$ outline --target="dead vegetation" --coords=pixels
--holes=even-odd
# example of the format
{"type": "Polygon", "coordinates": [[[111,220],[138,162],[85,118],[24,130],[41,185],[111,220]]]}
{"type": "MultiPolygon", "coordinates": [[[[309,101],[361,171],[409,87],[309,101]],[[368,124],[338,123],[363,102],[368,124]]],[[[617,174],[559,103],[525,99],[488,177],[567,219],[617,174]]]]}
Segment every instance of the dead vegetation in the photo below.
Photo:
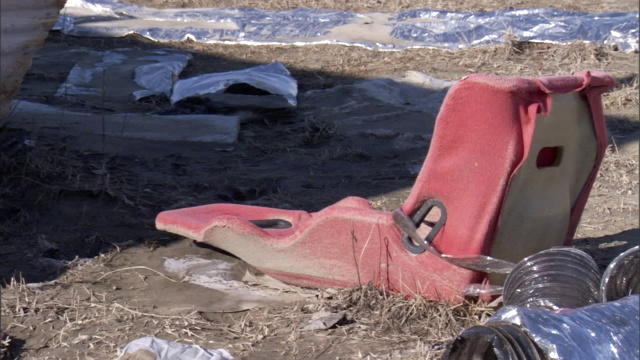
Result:
{"type": "Polygon", "coordinates": [[[168,336],[192,342],[202,339],[205,333],[213,326],[204,321],[195,313],[178,316],[159,315],[142,311],[128,305],[114,302],[108,289],[95,290],[91,285],[73,281],[74,275],[68,275],[59,281],[70,285],[66,291],[51,291],[56,288],[57,282],[46,283],[28,287],[21,279],[11,281],[3,291],[2,307],[3,329],[27,340],[24,349],[49,349],[48,357],[64,359],[75,352],[64,349],[75,348],[76,355],[86,359],[97,358],[113,358],[126,339],[133,334],[135,328],[152,329],[149,333],[161,336],[168,336]],[[51,337],[44,339],[34,335],[43,331],[50,331],[51,337]],[[40,341],[35,343],[31,340],[36,338],[40,341]]]}
{"type": "MultiPolygon", "coordinates": [[[[258,309],[236,314],[212,314],[195,311],[169,315],[150,309],[141,309],[134,304],[120,302],[108,286],[95,280],[97,274],[108,275],[106,264],[110,254],[104,254],[91,261],[80,261],[71,265],[67,274],[55,281],[37,284],[27,284],[21,279],[13,279],[4,287],[2,301],[2,323],[4,331],[25,340],[23,350],[30,350],[32,358],[66,359],[70,356],[79,356],[86,359],[113,359],[127,342],[143,336],[154,336],[210,348],[224,348],[240,358],[257,351],[269,340],[281,345],[272,352],[288,358],[309,355],[318,356],[327,351],[322,344],[339,347],[364,341],[366,347],[354,346],[351,358],[379,358],[400,357],[410,359],[432,358],[442,353],[448,341],[466,328],[484,321],[495,311],[481,304],[469,304],[454,306],[426,301],[420,298],[411,299],[367,286],[344,290],[317,291],[316,299],[292,307],[276,309],[258,309]],[[300,329],[317,311],[346,312],[345,319],[334,328],[309,333],[300,329]],[[320,343],[299,341],[310,336],[320,336],[326,340],[320,343]],[[46,338],[36,335],[42,332],[50,333],[46,338]]],[[[2,344],[9,344],[11,338],[5,337],[2,344]]],[[[3,345],[3,353],[8,354],[7,346],[3,345]]]]}
{"type": "MultiPolygon", "coordinates": [[[[617,78],[624,78],[638,74],[636,54],[619,52],[604,46],[586,43],[577,43],[566,45],[560,45],[509,40],[503,44],[467,49],[463,51],[447,51],[432,49],[410,49],[403,51],[378,52],[356,47],[321,45],[312,45],[300,47],[209,44],[175,44],[194,52],[196,58],[200,57],[201,62],[196,71],[224,71],[237,70],[233,65],[222,62],[211,63],[204,61],[210,56],[228,59],[243,59],[250,58],[259,63],[267,63],[276,58],[286,66],[297,80],[301,92],[313,89],[322,89],[359,80],[393,76],[402,76],[407,71],[414,70],[423,72],[441,79],[457,80],[470,73],[487,73],[510,76],[539,76],[564,75],[586,70],[597,70],[604,71],[617,78]],[[308,53],[323,53],[327,60],[320,62],[314,57],[309,57],[308,53]]],[[[633,84],[626,91],[627,96],[633,97],[633,84]]],[[[184,76],[188,76],[189,72],[197,69],[187,69],[184,76]]]]}
{"type": "MultiPolygon", "coordinates": [[[[1,317],[3,334],[1,352],[6,359],[20,358],[27,359],[43,358],[56,359],[80,358],[89,359],[112,359],[125,344],[139,337],[152,336],[210,348],[224,348],[240,358],[267,351],[263,358],[318,356],[336,351],[339,356],[345,356],[344,348],[350,348],[348,359],[397,357],[419,359],[439,356],[450,339],[465,328],[486,319],[494,311],[478,303],[454,307],[417,298],[410,299],[367,286],[352,289],[317,293],[316,299],[287,308],[257,309],[233,315],[210,314],[193,311],[171,314],[118,299],[114,286],[104,279],[115,273],[126,272],[139,277],[141,282],[151,276],[165,277],[156,271],[147,271],[138,266],[114,269],[110,264],[122,249],[114,244],[111,251],[105,252],[90,260],[77,258],[70,261],[42,258],[54,263],[57,276],[54,280],[29,284],[18,274],[7,279],[2,292],[1,317]],[[321,310],[347,313],[347,320],[335,328],[311,334],[300,330],[313,313],[321,310]]],[[[88,192],[92,194],[118,194],[124,206],[127,186],[114,187],[112,183],[126,184],[129,180],[112,164],[121,160],[89,153],[82,155],[62,148],[20,146],[3,159],[3,198],[20,204],[16,196],[28,190],[44,204],[57,203],[61,192],[88,192]]],[[[308,119],[286,135],[312,146],[335,134],[334,124],[308,119]]],[[[270,189],[257,205],[282,207],[286,204],[296,202],[286,192],[270,189]]],[[[37,218],[37,210],[26,207],[22,222],[3,222],[4,233],[9,235],[37,218]]],[[[54,248],[66,245],[42,240],[54,248]]],[[[151,251],[161,245],[155,242],[151,251]]],[[[336,154],[347,154],[338,149],[336,154]]]]}
{"type": "MultiPolygon", "coordinates": [[[[619,152],[615,145],[611,145],[608,149],[591,192],[590,199],[586,207],[575,239],[583,239],[608,234],[608,229],[614,228],[620,224],[628,224],[630,229],[637,229],[640,225],[638,218],[639,204],[638,200],[639,176],[639,168],[637,151],[633,152],[619,152]]],[[[604,259],[600,264],[606,266],[615,255],[604,256],[592,250],[591,255],[597,259],[604,259]]],[[[580,246],[585,246],[585,240],[580,240],[580,246]]],[[[637,239],[633,239],[632,244],[638,245],[637,239]]]]}
{"type": "MultiPolygon", "coordinates": [[[[273,116],[259,116],[244,124],[238,151],[228,156],[201,159],[206,176],[198,178],[192,172],[191,159],[178,153],[148,160],[121,153],[114,156],[95,151],[77,152],[63,145],[65,134],[50,140],[9,135],[0,128],[0,253],[5,258],[26,262],[52,255],[54,262],[30,264],[34,273],[49,271],[46,279],[27,281],[4,263],[1,308],[0,360],[17,356],[23,359],[113,359],[120,347],[141,336],[154,336],[210,348],[225,348],[238,358],[278,358],[429,359],[439,357],[448,341],[464,329],[488,319],[495,309],[479,302],[454,306],[395,295],[368,286],[336,291],[318,291],[314,300],[283,308],[264,308],[233,314],[211,314],[194,311],[172,314],[119,300],[112,285],[104,280],[117,269],[109,263],[124,250],[123,241],[155,250],[171,240],[153,231],[153,219],[159,210],[220,201],[284,208],[316,207],[332,188],[304,182],[298,192],[279,186],[282,176],[269,173],[269,165],[288,156],[299,175],[334,160],[345,161],[351,166],[371,160],[371,153],[350,144],[333,144],[340,136],[334,123],[311,118],[294,119],[284,113],[273,116]],[[299,329],[317,311],[345,312],[345,320],[335,328],[308,333],[299,329]],[[240,165],[263,169],[238,172],[240,165]],[[222,187],[232,187],[231,195],[221,194],[222,187]],[[65,215],[63,204],[75,211],[65,215]],[[42,234],[50,245],[38,240],[42,234]]],[[[401,52],[376,52],[354,47],[319,45],[304,47],[180,43],[173,46],[195,52],[194,65],[186,73],[235,70],[250,63],[267,63],[277,59],[289,68],[303,91],[417,70],[442,79],[456,80],[470,73],[482,72],[513,76],[538,76],[564,74],[590,69],[602,70],[626,81],[604,96],[604,108],[629,114],[631,121],[609,121],[608,125],[614,136],[638,132],[638,54],[622,53],[608,47],[582,43],[561,46],[526,42],[508,36],[504,44],[455,52],[418,48],[401,52]]],[[[582,239],[638,228],[638,154],[619,152],[614,137],[601,168],[578,233],[582,239]]],[[[422,1],[408,0],[378,1],[292,0],[286,1],[222,0],[215,3],[221,7],[253,6],[274,9],[288,9],[302,6],[360,11],[392,11],[420,7],[459,11],[541,6],[588,11],[637,11],[637,1],[569,2],[422,1]]],[[[133,37],[122,39],[55,39],[92,47],[157,46],[133,37]]],[[[377,208],[391,210],[404,199],[407,188],[369,197],[377,208]]],[[[129,0],[133,3],[162,7],[197,7],[211,4],[203,0],[129,0]]],[[[138,269],[127,269],[127,274],[144,281],[159,274],[138,269]]],[[[388,168],[390,173],[368,181],[390,181],[400,171],[388,168]]],[[[63,80],[47,73],[32,73],[38,79],[63,80]]],[[[406,159],[395,160],[394,166],[406,166],[406,159]]]]}
{"type": "Polygon", "coordinates": [[[6,211],[7,215],[0,224],[0,229],[4,229],[6,233],[30,219],[29,208],[35,210],[50,201],[54,202],[61,197],[77,195],[111,199],[132,206],[147,204],[140,196],[140,190],[127,181],[127,177],[114,174],[109,169],[112,165],[113,158],[97,153],[85,153],[81,158],[77,152],[70,151],[64,146],[46,145],[39,143],[37,138],[26,138],[18,142],[19,137],[0,131],[0,137],[11,140],[2,144],[4,148],[0,156],[0,211],[6,211]]]}
{"type": "Polygon", "coordinates": [[[333,311],[348,311],[353,322],[358,324],[361,329],[367,328],[373,331],[390,332],[402,336],[414,336],[428,343],[441,343],[443,338],[450,339],[456,336],[461,330],[473,325],[483,322],[493,315],[495,309],[488,307],[482,303],[467,303],[460,305],[449,305],[425,300],[419,296],[413,297],[390,293],[369,285],[343,290],[337,293],[331,300],[326,302],[333,311]]]}
{"type": "MultiPolygon", "coordinates": [[[[365,79],[405,75],[405,71],[420,71],[440,79],[457,80],[471,73],[487,73],[509,76],[539,76],[564,75],[586,70],[604,71],[618,79],[632,78],[638,74],[638,54],[621,52],[606,46],[588,43],[575,43],[564,45],[522,41],[507,34],[503,44],[471,48],[460,51],[449,51],[433,49],[409,49],[402,51],[374,51],[358,47],[325,45],[292,46],[278,45],[206,44],[191,42],[170,43],[171,47],[191,52],[194,57],[190,65],[181,73],[181,77],[191,77],[201,73],[232,71],[277,60],[287,67],[297,81],[300,93],[315,89],[324,89],[365,79]],[[322,54],[321,59],[308,54],[322,54]]],[[[103,39],[100,43],[88,38],[64,38],[53,33],[52,41],[73,41],[74,45],[105,49],[127,46],[147,48],[156,48],[162,46],[139,36],[130,36],[120,39],[103,39]]],[[[634,88],[632,84],[625,92],[632,100],[634,88]]]]}
{"type": "Polygon", "coordinates": [[[608,149],[600,168],[598,176],[594,185],[595,189],[609,189],[619,195],[633,195],[638,189],[639,185],[639,167],[637,154],[629,153],[619,153],[613,144],[608,149]]]}
{"type": "Polygon", "coordinates": [[[305,148],[314,147],[325,143],[336,135],[336,124],[330,121],[318,120],[311,116],[307,116],[299,121],[278,126],[265,119],[248,125],[248,129],[241,134],[240,141],[245,142],[266,155],[273,155],[277,153],[294,151],[293,149],[303,152],[305,148]],[[267,129],[279,140],[275,143],[272,138],[266,138],[260,133],[267,129]]]}
{"type": "Polygon", "coordinates": [[[7,335],[4,334],[4,332],[0,332],[0,360],[9,360],[14,357],[11,353],[10,349],[11,343],[11,338],[7,335]]]}
{"type": "Polygon", "coordinates": [[[608,109],[614,108],[619,109],[634,109],[640,107],[639,101],[640,91],[638,74],[632,76],[630,81],[620,82],[614,89],[603,96],[603,106],[608,109]]]}

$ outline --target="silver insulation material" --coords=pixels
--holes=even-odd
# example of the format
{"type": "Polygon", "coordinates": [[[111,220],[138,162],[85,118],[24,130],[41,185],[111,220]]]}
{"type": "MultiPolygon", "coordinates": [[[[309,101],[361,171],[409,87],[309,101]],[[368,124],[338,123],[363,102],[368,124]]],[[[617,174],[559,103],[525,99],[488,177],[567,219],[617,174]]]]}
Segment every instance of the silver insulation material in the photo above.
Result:
{"type": "Polygon", "coordinates": [[[611,302],[592,305],[577,309],[563,309],[555,312],[542,308],[527,308],[511,306],[504,307],[490,319],[488,323],[504,321],[520,326],[528,335],[545,353],[549,359],[638,359],[640,355],[640,295],[633,295],[611,302]]]}
{"type": "Polygon", "coordinates": [[[517,264],[505,280],[503,292],[504,304],[525,307],[544,307],[555,310],[562,308],[577,308],[597,303],[601,277],[599,268],[591,256],[579,249],[572,247],[554,247],[526,257],[517,264]]]}
{"type": "Polygon", "coordinates": [[[640,246],[635,246],[616,257],[610,264],[605,271],[602,277],[600,288],[600,301],[605,302],[615,300],[622,297],[633,294],[640,294],[640,274],[638,270],[640,267],[640,246]]]}
{"type": "Polygon", "coordinates": [[[612,46],[627,52],[638,50],[638,12],[600,13],[596,14],[548,9],[516,9],[485,12],[454,12],[420,9],[387,14],[373,13],[362,14],[346,11],[315,9],[299,9],[280,11],[270,11],[252,8],[223,9],[215,8],[191,9],[155,9],[137,6],[114,0],[68,0],[55,27],[68,35],[85,36],[117,37],[135,33],[160,42],[189,40],[206,43],[285,44],[305,45],[314,44],[340,44],[358,46],[378,50],[400,50],[408,48],[432,48],[453,50],[505,42],[505,35],[525,41],[565,44],[576,42],[590,42],[612,46]]]}
{"type": "Polygon", "coordinates": [[[420,43],[427,47],[442,48],[453,50],[472,46],[502,43],[506,33],[522,41],[540,42],[564,44],[583,41],[615,46],[624,51],[638,51],[638,13],[603,13],[597,14],[549,9],[515,9],[485,12],[462,13],[426,10],[412,10],[399,13],[392,18],[398,22],[391,33],[393,37],[420,43]]]}

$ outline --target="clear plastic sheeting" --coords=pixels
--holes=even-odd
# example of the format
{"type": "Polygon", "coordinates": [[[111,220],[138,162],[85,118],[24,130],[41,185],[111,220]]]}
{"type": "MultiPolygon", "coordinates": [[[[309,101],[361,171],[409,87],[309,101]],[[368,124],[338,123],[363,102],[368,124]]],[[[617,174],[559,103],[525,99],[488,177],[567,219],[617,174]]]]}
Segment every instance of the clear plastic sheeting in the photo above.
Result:
{"type": "Polygon", "coordinates": [[[153,61],[153,63],[142,65],[135,69],[135,82],[146,90],[140,90],[133,93],[136,100],[150,96],[164,94],[168,99],[171,95],[172,89],[174,83],[191,58],[191,54],[160,54],[152,56],[144,57],[140,60],[153,61]]]}
{"type": "Polygon", "coordinates": [[[635,246],[616,257],[607,268],[603,274],[600,289],[600,301],[605,302],[615,300],[633,294],[640,294],[640,246],[635,246]]]}
{"type": "Polygon", "coordinates": [[[93,95],[100,96],[104,91],[104,87],[89,85],[96,77],[104,73],[107,68],[122,64],[127,59],[126,55],[113,51],[107,51],[103,52],[92,52],[91,54],[98,58],[97,61],[87,64],[76,64],[69,73],[65,81],[54,95],[64,97],[74,95],[93,95]]]}
{"type": "Polygon", "coordinates": [[[633,295],[612,302],[592,305],[578,309],[565,309],[554,312],[543,308],[527,308],[508,306],[503,308],[487,322],[487,325],[502,322],[508,322],[519,326],[543,351],[548,359],[578,360],[587,359],[640,359],[640,295],[633,295]]]}
{"type": "Polygon", "coordinates": [[[174,83],[191,58],[190,54],[178,52],[171,50],[146,50],[123,48],[105,51],[95,51],[83,49],[72,50],[77,62],[69,73],[66,80],[58,89],[55,95],[62,97],[70,97],[86,99],[93,96],[97,102],[93,105],[99,105],[104,101],[103,97],[118,98],[125,101],[132,97],[136,100],[155,95],[163,95],[170,98],[174,83]]]}
{"type": "Polygon", "coordinates": [[[156,41],[180,41],[189,40],[208,43],[224,42],[250,44],[340,44],[360,46],[378,50],[398,50],[423,47],[453,50],[477,46],[501,43],[507,34],[526,41],[564,44],[583,41],[615,46],[624,51],[638,51],[638,12],[596,14],[548,9],[521,9],[484,12],[454,12],[420,9],[387,14],[373,13],[360,14],[347,11],[316,9],[302,9],[271,11],[252,8],[221,9],[217,8],[195,9],[156,9],[137,6],[114,0],[68,0],[55,28],[65,33],[78,36],[117,37],[135,33],[156,41]]]}
{"type": "Polygon", "coordinates": [[[147,359],[160,360],[232,360],[233,358],[227,350],[219,349],[216,350],[206,349],[196,345],[191,345],[150,337],[145,337],[133,341],[126,345],[122,350],[119,360],[147,359]]]}
{"type": "MultiPolygon", "coordinates": [[[[483,325],[471,327],[460,334],[449,344],[443,356],[445,360],[492,358],[499,360],[530,359],[640,359],[640,304],[638,266],[640,259],[640,247],[636,246],[626,251],[614,259],[601,278],[598,267],[590,256],[581,250],[569,247],[556,247],[531,255],[517,264],[507,278],[504,286],[503,299],[505,306],[483,325]],[[600,296],[603,303],[595,304],[600,296]]],[[[474,284],[465,290],[470,294],[481,294],[490,293],[491,288],[485,288],[480,284],[474,284]]]]}
{"type": "Polygon", "coordinates": [[[464,290],[464,295],[472,297],[487,296],[497,296],[503,294],[503,286],[486,284],[477,283],[473,283],[466,286],[464,290]]]}
{"type": "Polygon", "coordinates": [[[539,360],[545,357],[542,351],[520,327],[506,322],[494,322],[484,325],[474,326],[466,330],[454,339],[448,346],[442,358],[444,360],[494,359],[497,360],[539,360]]]}
{"type": "Polygon", "coordinates": [[[599,268],[591,256],[581,250],[570,247],[555,247],[534,254],[523,259],[515,266],[505,281],[503,293],[505,305],[511,305],[527,307],[544,307],[555,310],[562,308],[577,308],[597,303],[601,277],[599,268]]]}
{"type": "Polygon", "coordinates": [[[284,65],[278,62],[235,71],[219,73],[211,73],[177,81],[174,85],[170,103],[175,104],[181,101],[195,98],[204,99],[217,106],[226,107],[251,107],[276,109],[277,108],[291,108],[297,106],[297,81],[290,74],[284,65]]]}

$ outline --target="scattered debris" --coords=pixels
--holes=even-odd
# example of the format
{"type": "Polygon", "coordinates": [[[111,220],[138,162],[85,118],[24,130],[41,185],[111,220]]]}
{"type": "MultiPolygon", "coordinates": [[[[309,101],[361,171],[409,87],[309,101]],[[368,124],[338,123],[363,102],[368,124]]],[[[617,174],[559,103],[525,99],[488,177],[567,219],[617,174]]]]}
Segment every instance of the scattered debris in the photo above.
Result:
{"type": "Polygon", "coordinates": [[[206,101],[214,107],[227,108],[239,108],[243,109],[260,108],[270,109],[293,108],[297,106],[297,83],[283,64],[277,61],[270,64],[262,65],[242,70],[218,73],[205,74],[177,81],[173,89],[171,100],[172,104],[194,101],[199,102],[206,101]]]}
{"type": "Polygon", "coordinates": [[[637,271],[640,258],[640,245],[624,252],[614,259],[606,270],[602,280],[596,264],[590,256],[582,251],[571,247],[552,248],[527,257],[517,264],[505,283],[504,307],[484,324],[471,327],[460,334],[448,346],[442,359],[449,360],[474,358],[482,355],[493,354],[498,360],[517,359],[584,359],[589,358],[638,359],[640,344],[640,275],[637,271]]]}
{"type": "Polygon", "coordinates": [[[162,115],[127,113],[101,115],[68,111],[56,107],[23,101],[15,101],[12,111],[12,115],[8,123],[8,127],[21,128],[27,130],[35,130],[72,128],[76,134],[91,134],[162,141],[181,141],[210,142],[216,146],[212,149],[229,151],[233,149],[236,142],[239,130],[239,117],[213,114],[203,115],[162,115]]]}
{"type": "Polygon", "coordinates": [[[11,345],[11,338],[7,335],[4,334],[4,332],[0,332],[0,360],[8,360],[12,358],[12,356],[9,350],[9,349],[11,345]]]}
{"type": "Polygon", "coordinates": [[[342,312],[335,313],[324,311],[320,311],[315,313],[311,315],[311,320],[299,329],[304,331],[319,330],[324,330],[329,329],[337,325],[346,318],[346,312],[342,311],[342,312]]]}
{"type": "Polygon", "coordinates": [[[442,359],[449,360],[474,358],[480,354],[494,354],[498,360],[517,359],[535,359],[535,356],[518,357],[514,354],[538,354],[540,358],[551,360],[564,359],[638,359],[640,344],[640,318],[639,313],[640,295],[635,295],[603,304],[596,304],[577,309],[565,309],[554,311],[542,308],[528,308],[508,306],[503,308],[483,326],[475,326],[461,333],[449,346],[442,359]]]}
{"type": "Polygon", "coordinates": [[[218,312],[241,311],[264,305],[290,303],[303,300],[312,296],[312,293],[296,287],[285,284],[269,276],[259,273],[251,268],[244,262],[237,259],[207,259],[196,256],[188,255],[180,258],[171,258],[165,257],[164,268],[184,282],[215,290],[224,294],[224,300],[209,305],[207,311],[212,312],[218,312]]]}
{"type": "Polygon", "coordinates": [[[147,60],[156,61],[156,63],[141,65],[135,69],[135,82],[147,90],[140,90],[133,93],[136,101],[149,96],[161,94],[166,96],[167,98],[171,96],[173,85],[191,57],[191,54],[182,54],[178,53],[172,54],[165,54],[161,52],[157,55],[144,57],[140,60],[147,60]]]}
{"type": "Polygon", "coordinates": [[[190,54],[168,50],[144,50],[123,48],[104,51],[97,51],[82,48],[70,50],[77,62],[69,73],[65,81],[58,89],[55,95],[96,106],[104,106],[105,98],[112,100],[117,99],[123,101],[138,100],[155,95],[162,95],[168,98],[171,94],[172,88],[179,75],[192,57],[190,54]]]}
{"type": "Polygon", "coordinates": [[[454,82],[441,80],[416,71],[409,71],[401,77],[364,80],[351,84],[339,85],[328,89],[308,91],[300,95],[299,112],[305,116],[312,117],[318,121],[332,121],[341,134],[363,136],[375,139],[393,139],[394,147],[400,150],[414,149],[427,146],[432,136],[436,117],[449,88],[454,82]]]}

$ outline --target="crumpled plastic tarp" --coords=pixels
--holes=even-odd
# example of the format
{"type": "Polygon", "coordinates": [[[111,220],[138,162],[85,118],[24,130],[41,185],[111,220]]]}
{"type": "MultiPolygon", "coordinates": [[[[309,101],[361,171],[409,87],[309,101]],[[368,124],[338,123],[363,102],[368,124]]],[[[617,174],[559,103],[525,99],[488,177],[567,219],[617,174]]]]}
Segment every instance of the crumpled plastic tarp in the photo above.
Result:
{"type": "Polygon", "coordinates": [[[217,73],[209,73],[177,81],[174,85],[170,103],[174,104],[182,100],[194,97],[205,98],[225,106],[236,106],[270,108],[288,108],[297,106],[297,81],[290,74],[284,65],[279,62],[272,63],[236,71],[217,73]],[[228,93],[228,91],[232,85],[247,85],[258,90],[261,94],[251,95],[252,89],[228,93]]]}
{"type": "Polygon", "coordinates": [[[141,60],[156,61],[153,63],[142,65],[136,68],[135,73],[135,82],[147,90],[139,90],[133,94],[136,100],[149,96],[163,94],[169,97],[171,96],[173,84],[177,80],[179,75],[192,57],[188,54],[167,54],[165,55],[155,55],[142,58],[141,60]]]}
{"type": "Polygon", "coordinates": [[[113,80],[120,77],[122,87],[116,91],[122,91],[129,90],[136,101],[149,96],[160,95],[171,96],[172,88],[179,75],[192,57],[190,54],[168,50],[144,50],[123,48],[104,51],[89,51],[78,49],[74,53],[78,61],[69,73],[65,81],[56,92],[56,96],[66,97],[71,96],[109,96],[109,91],[105,90],[106,76],[113,80]],[[134,71],[133,78],[130,73],[134,71]]]}
{"type": "Polygon", "coordinates": [[[542,308],[527,308],[511,306],[504,307],[495,314],[487,323],[505,321],[520,326],[523,330],[546,354],[549,359],[577,360],[588,359],[640,359],[640,295],[633,295],[611,302],[592,305],[577,309],[564,309],[556,311],[552,311],[542,308]]]}
{"type": "MultiPolygon", "coordinates": [[[[133,341],[128,344],[122,349],[120,359],[126,359],[127,354],[132,354],[138,351],[144,351],[145,355],[149,353],[154,355],[157,360],[231,360],[234,358],[226,350],[220,349],[215,350],[209,349],[205,349],[196,345],[191,345],[150,337],[144,337],[133,341]]],[[[147,358],[140,356],[139,358],[147,358]]]]}
{"type": "Polygon", "coordinates": [[[212,105],[231,108],[236,107],[278,109],[296,107],[298,90],[296,81],[282,63],[276,62],[235,71],[205,74],[185,79],[178,80],[180,74],[192,57],[191,54],[167,50],[146,50],[123,48],[104,51],[95,51],[77,50],[78,61],[71,70],[64,83],[59,88],[55,96],[83,98],[84,103],[91,96],[102,102],[104,97],[119,97],[125,100],[130,96],[137,100],[156,95],[166,96],[174,104],[189,98],[208,99],[212,105]]]}
{"type": "Polygon", "coordinates": [[[638,12],[590,13],[549,9],[513,9],[485,12],[459,12],[419,9],[386,14],[362,14],[346,11],[319,9],[301,9],[274,11],[251,8],[221,9],[217,8],[195,9],[157,9],[142,7],[114,0],[68,0],[54,29],[77,36],[117,37],[135,33],[157,41],[180,41],[189,40],[208,43],[224,42],[250,44],[346,44],[381,50],[398,50],[421,47],[454,50],[476,46],[503,43],[507,34],[524,41],[556,43],[591,42],[618,47],[621,51],[638,51],[638,12]]]}

